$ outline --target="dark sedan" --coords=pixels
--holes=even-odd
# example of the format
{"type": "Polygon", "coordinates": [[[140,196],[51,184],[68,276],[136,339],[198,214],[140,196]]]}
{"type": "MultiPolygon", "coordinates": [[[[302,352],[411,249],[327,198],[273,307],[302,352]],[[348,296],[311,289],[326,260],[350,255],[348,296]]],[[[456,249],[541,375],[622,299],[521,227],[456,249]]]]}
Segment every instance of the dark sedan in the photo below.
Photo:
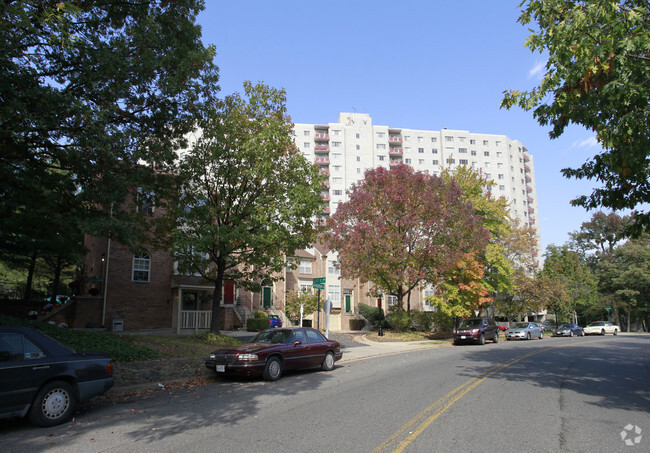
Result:
{"type": "Polygon", "coordinates": [[[294,370],[320,367],[323,371],[333,370],[335,361],[340,360],[342,356],[339,342],[328,339],[317,330],[310,328],[275,328],[262,331],[253,338],[251,343],[222,348],[211,353],[205,364],[207,368],[215,370],[217,374],[231,374],[247,376],[261,375],[265,380],[274,381],[280,378],[284,370],[294,370]]]}
{"type": "Polygon", "coordinates": [[[571,337],[576,336],[585,336],[583,328],[576,324],[570,323],[566,323],[561,325],[553,331],[553,336],[567,336],[571,337]]]}
{"type": "Polygon", "coordinates": [[[113,364],[110,355],[99,353],[76,352],[39,331],[22,327],[0,327],[0,418],[22,417],[27,416],[32,423],[46,427],[64,423],[72,417],[78,403],[106,392],[113,386],[112,368],[113,364]]]}

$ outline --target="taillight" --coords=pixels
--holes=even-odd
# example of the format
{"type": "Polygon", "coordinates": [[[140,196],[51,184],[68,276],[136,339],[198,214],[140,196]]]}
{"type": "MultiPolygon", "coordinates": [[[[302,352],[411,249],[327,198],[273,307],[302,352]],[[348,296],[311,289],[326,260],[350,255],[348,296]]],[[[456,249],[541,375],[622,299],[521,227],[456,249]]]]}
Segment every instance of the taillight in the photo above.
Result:
{"type": "Polygon", "coordinates": [[[109,361],[106,367],[106,370],[107,374],[112,374],[113,370],[113,360],[109,361]]]}

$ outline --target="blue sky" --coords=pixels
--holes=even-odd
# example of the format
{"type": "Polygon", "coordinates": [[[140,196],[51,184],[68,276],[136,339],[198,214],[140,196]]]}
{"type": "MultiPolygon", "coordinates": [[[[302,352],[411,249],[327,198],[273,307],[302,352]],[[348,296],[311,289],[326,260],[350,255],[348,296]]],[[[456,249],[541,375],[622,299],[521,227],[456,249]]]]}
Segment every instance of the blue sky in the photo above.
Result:
{"type": "Polygon", "coordinates": [[[456,129],[477,133],[504,134],[525,144],[534,159],[542,249],[550,244],[563,245],[568,239],[568,233],[576,230],[594,214],[568,204],[573,197],[590,193],[594,183],[565,179],[560,172],[562,168],[579,166],[599,149],[592,132],[573,126],[560,138],[550,141],[547,127],[539,126],[530,113],[515,109],[508,111],[499,108],[504,89],[527,90],[537,85],[543,73],[544,56],[532,53],[523,45],[530,32],[518,22],[519,0],[466,0],[462,2],[405,0],[399,1],[331,0],[324,2],[277,0],[206,0],[206,9],[199,17],[205,43],[216,46],[222,96],[240,91],[244,81],[261,82],[286,90],[288,111],[295,123],[322,123],[336,122],[340,112],[370,113],[374,124],[425,130],[456,129]]]}

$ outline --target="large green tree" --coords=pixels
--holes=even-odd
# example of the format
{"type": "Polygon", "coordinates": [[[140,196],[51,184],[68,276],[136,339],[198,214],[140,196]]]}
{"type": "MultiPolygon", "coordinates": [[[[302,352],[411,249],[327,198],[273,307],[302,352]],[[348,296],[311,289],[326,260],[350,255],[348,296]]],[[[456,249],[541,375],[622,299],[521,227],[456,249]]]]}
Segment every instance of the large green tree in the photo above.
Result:
{"type": "Polygon", "coordinates": [[[316,230],[314,220],[324,209],[321,192],[324,181],[316,166],[306,160],[295,145],[291,137],[293,125],[286,113],[285,91],[246,82],[244,95],[235,94],[228,97],[200,123],[201,134],[194,145],[182,154],[177,180],[178,196],[175,204],[169,204],[164,232],[171,226],[173,232],[170,245],[181,272],[200,274],[205,280],[214,284],[211,331],[219,332],[219,311],[224,280],[234,280],[238,286],[258,291],[262,281],[282,278],[285,267],[285,258],[306,247],[315,240],[316,230]]]}
{"type": "MultiPolygon", "coordinates": [[[[529,91],[508,90],[501,105],[507,108],[517,105],[526,110],[532,110],[540,125],[551,125],[550,138],[559,137],[570,123],[581,125],[594,133],[603,150],[578,168],[566,168],[562,170],[564,177],[595,180],[600,184],[589,196],[583,195],[573,200],[572,204],[591,208],[634,209],[650,202],[650,60],[650,13],[647,0],[524,0],[519,22],[525,25],[532,23],[531,34],[526,42],[526,46],[547,56],[546,72],[540,85],[529,91]]],[[[640,208],[635,220],[636,232],[650,224],[650,214],[640,208]]]]}
{"type": "Polygon", "coordinates": [[[389,170],[383,167],[367,170],[364,179],[351,188],[348,201],[339,205],[336,212],[327,223],[330,229],[326,236],[327,245],[338,252],[342,276],[371,282],[385,293],[397,296],[398,308],[403,308],[404,297],[408,300],[413,289],[423,282],[435,285],[441,283],[462,259],[471,254],[484,251],[489,234],[471,203],[464,200],[462,189],[453,180],[448,182],[441,177],[415,171],[412,167],[405,165],[396,165],[389,170]]]}
{"type": "Polygon", "coordinates": [[[80,231],[98,235],[110,235],[127,244],[137,241],[135,209],[124,204],[133,188],[144,187],[143,193],[155,193],[174,159],[184,134],[193,129],[202,104],[211,103],[217,90],[217,68],[213,65],[214,49],[204,47],[196,17],[204,3],[199,0],[146,0],[135,2],[100,0],[75,1],[17,0],[0,3],[0,255],[6,257],[20,253],[53,257],[65,255],[71,243],[78,243],[80,231]],[[70,221],[78,229],[64,228],[65,224],[44,213],[44,209],[70,221]],[[54,233],[65,240],[46,241],[54,233]],[[52,250],[59,243],[63,249],[52,250]]]}

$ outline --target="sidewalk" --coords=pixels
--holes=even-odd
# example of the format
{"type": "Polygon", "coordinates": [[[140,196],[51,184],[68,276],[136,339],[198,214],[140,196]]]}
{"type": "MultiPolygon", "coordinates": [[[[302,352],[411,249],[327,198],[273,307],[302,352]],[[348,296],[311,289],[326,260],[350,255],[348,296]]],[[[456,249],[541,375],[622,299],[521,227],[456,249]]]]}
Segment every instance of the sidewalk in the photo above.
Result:
{"type": "Polygon", "coordinates": [[[370,340],[364,335],[360,335],[355,338],[357,342],[362,343],[365,347],[347,347],[343,348],[343,358],[338,363],[343,363],[375,357],[395,354],[419,350],[446,347],[450,345],[447,343],[436,343],[432,341],[391,342],[378,342],[370,340]]]}

